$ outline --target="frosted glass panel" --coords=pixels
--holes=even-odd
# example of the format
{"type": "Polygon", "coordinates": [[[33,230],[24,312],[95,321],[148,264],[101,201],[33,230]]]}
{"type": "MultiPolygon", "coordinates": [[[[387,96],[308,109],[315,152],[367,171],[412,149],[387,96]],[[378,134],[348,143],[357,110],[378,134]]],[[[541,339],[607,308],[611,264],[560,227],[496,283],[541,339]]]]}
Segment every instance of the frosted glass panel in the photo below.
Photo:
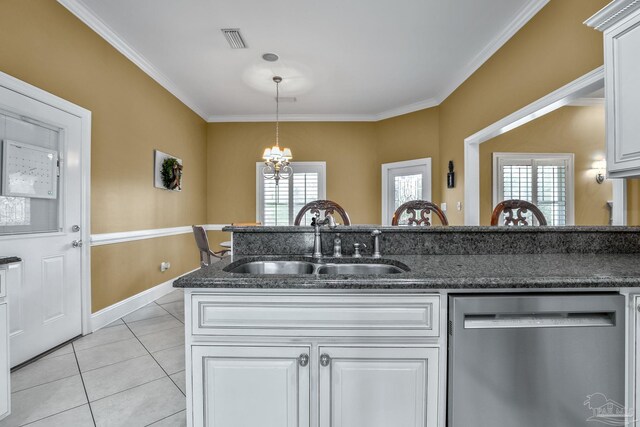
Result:
{"type": "MultiPolygon", "coordinates": [[[[422,200],[422,174],[414,174],[412,175],[402,175],[394,177],[394,211],[398,209],[403,204],[412,200],[422,200]]],[[[405,220],[411,216],[405,211],[400,218],[400,223],[405,223],[405,220]]]]}

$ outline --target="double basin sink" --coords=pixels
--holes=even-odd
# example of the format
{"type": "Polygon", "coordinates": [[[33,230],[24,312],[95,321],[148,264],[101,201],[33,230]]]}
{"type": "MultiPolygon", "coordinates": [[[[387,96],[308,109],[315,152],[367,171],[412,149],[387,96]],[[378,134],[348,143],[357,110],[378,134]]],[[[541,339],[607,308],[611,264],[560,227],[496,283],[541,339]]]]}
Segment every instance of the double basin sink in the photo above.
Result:
{"type": "Polygon", "coordinates": [[[389,264],[389,261],[381,260],[367,260],[367,262],[325,262],[290,260],[260,260],[235,263],[229,265],[224,270],[231,273],[240,273],[260,275],[308,275],[312,274],[327,275],[372,275],[395,274],[404,273],[410,269],[401,263],[389,264]]]}

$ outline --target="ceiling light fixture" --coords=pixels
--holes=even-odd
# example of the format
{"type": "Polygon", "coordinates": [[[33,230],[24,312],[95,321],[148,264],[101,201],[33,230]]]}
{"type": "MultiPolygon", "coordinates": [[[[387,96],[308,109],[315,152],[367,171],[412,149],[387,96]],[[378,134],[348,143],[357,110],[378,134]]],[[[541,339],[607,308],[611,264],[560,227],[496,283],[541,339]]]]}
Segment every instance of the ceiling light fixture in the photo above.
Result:
{"type": "Polygon", "coordinates": [[[294,171],[289,164],[292,159],[292,151],[288,148],[281,149],[279,145],[279,85],[282,81],[282,77],[274,75],[273,80],[276,84],[276,134],[275,145],[270,148],[265,148],[263,155],[263,159],[265,163],[265,167],[263,169],[263,176],[268,179],[274,179],[277,187],[280,179],[288,179],[294,171]]]}

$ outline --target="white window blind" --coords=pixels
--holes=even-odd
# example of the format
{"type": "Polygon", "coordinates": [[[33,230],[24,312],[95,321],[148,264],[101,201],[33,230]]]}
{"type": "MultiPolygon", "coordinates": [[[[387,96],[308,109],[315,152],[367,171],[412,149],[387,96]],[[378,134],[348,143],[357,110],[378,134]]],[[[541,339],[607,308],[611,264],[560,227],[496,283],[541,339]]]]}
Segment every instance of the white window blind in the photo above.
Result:
{"type": "MultiPolygon", "coordinates": [[[[537,206],[546,218],[548,225],[558,226],[573,225],[573,154],[536,154],[514,153],[494,153],[494,206],[502,200],[517,199],[528,201],[537,206]]],[[[536,223],[530,211],[527,215],[529,224],[536,223]]]]}
{"type": "MultiPolygon", "coordinates": [[[[291,162],[294,173],[292,177],[286,180],[280,180],[278,187],[273,180],[264,178],[262,174],[263,163],[259,162],[256,166],[257,188],[257,220],[267,226],[273,226],[292,225],[299,210],[307,203],[311,201],[325,198],[325,162],[291,162]]],[[[311,221],[311,215],[307,214],[301,224],[309,225],[311,221]]]]}

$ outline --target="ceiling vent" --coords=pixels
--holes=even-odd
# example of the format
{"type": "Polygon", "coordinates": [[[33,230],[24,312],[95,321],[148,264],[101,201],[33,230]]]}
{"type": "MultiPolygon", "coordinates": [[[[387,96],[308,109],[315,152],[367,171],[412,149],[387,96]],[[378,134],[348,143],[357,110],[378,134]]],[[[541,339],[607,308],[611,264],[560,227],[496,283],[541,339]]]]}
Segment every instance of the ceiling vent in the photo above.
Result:
{"type": "Polygon", "coordinates": [[[239,29],[221,29],[231,48],[234,49],[243,49],[247,47],[240,33],[239,29]]]}

